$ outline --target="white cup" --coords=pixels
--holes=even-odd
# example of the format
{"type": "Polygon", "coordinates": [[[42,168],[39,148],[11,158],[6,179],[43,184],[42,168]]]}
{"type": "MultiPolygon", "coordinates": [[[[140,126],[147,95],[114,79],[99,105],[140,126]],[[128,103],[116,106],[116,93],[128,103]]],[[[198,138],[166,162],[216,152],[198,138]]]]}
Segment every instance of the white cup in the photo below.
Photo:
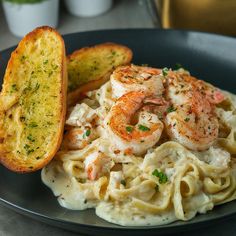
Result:
{"type": "Polygon", "coordinates": [[[37,3],[27,4],[21,4],[9,2],[4,0],[2,1],[5,14],[10,31],[15,35],[19,37],[22,37],[37,27],[44,25],[50,26],[56,29],[58,22],[59,0],[45,0],[41,2],[37,3]]]}
{"type": "Polygon", "coordinates": [[[73,15],[81,17],[90,17],[99,15],[107,11],[111,8],[113,1],[111,0],[64,0],[65,4],[69,12],[73,15]]]}

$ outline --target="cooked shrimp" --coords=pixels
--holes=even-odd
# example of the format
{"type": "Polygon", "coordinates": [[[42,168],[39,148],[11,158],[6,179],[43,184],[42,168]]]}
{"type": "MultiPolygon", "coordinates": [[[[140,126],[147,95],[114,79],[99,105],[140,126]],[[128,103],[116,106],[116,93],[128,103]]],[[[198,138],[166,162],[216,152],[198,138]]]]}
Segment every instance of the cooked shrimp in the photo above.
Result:
{"type": "Polygon", "coordinates": [[[141,108],[146,97],[145,92],[140,92],[134,91],[126,94],[119,98],[116,103],[111,109],[106,120],[106,127],[108,131],[108,137],[112,142],[116,149],[124,151],[135,154],[143,154],[147,149],[151,147],[157,143],[161,135],[163,128],[163,124],[158,118],[158,116],[149,112],[143,111],[139,112],[138,121],[136,125],[131,124],[136,112],[141,108]]]}
{"type": "Polygon", "coordinates": [[[127,93],[133,91],[142,91],[147,95],[161,95],[164,90],[162,82],[160,78],[161,70],[153,68],[147,67],[137,66],[131,65],[129,66],[125,66],[119,67],[112,73],[111,78],[111,84],[113,92],[113,97],[118,98],[127,93]]]}
{"type": "Polygon", "coordinates": [[[215,105],[223,101],[224,100],[224,96],[219,90],[212,86],[187,74],[174,72],[170,71],[166,79],[166,88],[167,96],[172,105],[167,110],[167,114],[165,120],[167,133],[171,139],[180,143],[191,150],[204,150],[210,147],[214,142],[218,136],[218,132],[219,126],[217,117],[215,113],[215,105]]]}
{"type": "Polygon", "coordinates": [[[88,145],[90,142],[97,138],[98,135],[95,127],[96,125],[97,116],[96,111],[83,102],[82,104],[78,104],[74,107],[66,121],[66,134],[64,135],[62,147],[66,149],[72,150],[81,149],[88,145]]]}
{"type": "Polygon", "coordinates": [[[94,151],[88,156],[86,158],[84,162],[85,168],[88,178],[88,179],[93,180],[95,180],[104,175],[107,174],[114,165],[114,163],[111,158],[107,157],[105,154],[100,151],[94,151]]]}
{"type": "Polygon", "coordinates": [[[64,136],[63,141],[63,145],[61,146],[65,149],[72,150],[82,149],[88,145],[90,143],[97,138],[98,134],[97,135],[96,129],[93,128],[92,125],[87,124],[86,126],[82,126],[70,128],[66,133],[64,136]]]}

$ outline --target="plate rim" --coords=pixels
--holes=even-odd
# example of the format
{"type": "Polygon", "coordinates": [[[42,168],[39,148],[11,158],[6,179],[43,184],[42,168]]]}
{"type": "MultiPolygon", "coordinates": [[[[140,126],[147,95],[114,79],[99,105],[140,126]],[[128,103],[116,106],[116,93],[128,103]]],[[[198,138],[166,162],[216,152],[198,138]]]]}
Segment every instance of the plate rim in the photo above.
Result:
{"type": "MultiPolygon", "coordinates": [[[[214,218],[204,219],[197,222],[185,221],[184,224],[173,225],[169,224],[152,226],[123,226],[115,224],[109,222],[111,225],[103,226],[85,224],[77,222],[73,222],[68,220],[56,219],[58,218],[48,216],[41,213],[36,212],[20,206],[8,201],[0,196],[0,204],[10,209],[32,218],[34,218],[42,222],[52,221],[56,223],[62,223],[79,227],[90,228],[101,230],[111,230],[126,231],[145,230],[145,231],[149,230],[153,230],[157,231],[158,230],[165,231],[169,229],[186,230],[186,226],[188,228],[192,226],[198,226],[207,223],[213,223],[216,221],[222,220],[233,217],[236,213],[236,212],[225,213],[220,216],[214,216],[214,218]],[[114,229],[114,225],[116,226],[114,229]]],[[[230,40],[236,44],[236,37],[232,36],[222,35],[216,33],[200,31],[191,30],[183,29],[172,29],[150,28],[120,28],[118,29],[108,29],[94,30],[75,32],[66,34],[62,34],[63,39],[69,37],[73,37],[73,35],[84,34],[108,32],[123,32],[128,31],[126,32],[134,31],[132,32],[145,31],[167,32],[178,33],[182,33],[202,35],[208,36],[216,38],[221,38],[224,40],[230,40]]],[[[11,52],[18,46],[16,45],[9,47],[4,49],[0,51],[0,55],[2,58],[2,54],[11,52]]],[[[56,196],[54,201],[57,201],[56,196]]],[[[217,205],[213,208],[218,207],[217,205]]],[[[229,204],[228,202],[224,204],[229,204]]],[[[93,209],[95,214],[95,209],[93,209]]],[[[183,221],[177,220],[181,222],[183,221]]]]}
{"type": "MultiPolygon", "coordinates": [[[[198,221],[199,222],[191,222],[191,219],[187,221],[185,221],[177,220],[168,224],[161,225],[145,226],[123,226],[116,224],[108,222],[110,225],[106,226],[102,226],[85,224],[82,223],[59,219],[52,217],[24,208],[17,205],[6,200],[1,197],[0,198],[0,205],[7,207],[7,208],[24,215],[29,217],[38,219],[42,222],[52,221],[56,223],[65,223],[69,225],[72,225],[87,228],[91,228],[99,230],[113,230],[111,229],[122,231],[126,231],[145,230],[145,231],[149,230],[160,230],[177,229],[178,231],[185,230],[185,226],[186,227],[188,228],[192,226],[196,227],[204,224],[209,223],[213,224],[214,222],[231,218],[236,215],[236,211],[225,215],[198,221]],[[184,224],[174,225],[170,225],[175,222],[184,222],[184,224]],[[114,229],[114,225],[116,226],[115,229],[114,229]]],[[[83,210],[82,211],[90,210],[93,210],[96,217],[98,217],[95,212],[95,208],[92,208],[83,210]]],[[[205,215],[210,212],[214,210],[215,207],[218,207],[222,205],[216,205],[212,210],[205,213],[205,215]]],[[[198,213],[195,217],[199,215],[204,215],[198,213]]],[[[232,203],[233,201],[224,204],[232,203]]],[[[57,201],[56,197],[54,196],[56,201],[57,201]]],[[[78,210],[73,210],[76,211],[80,211],[78,210]]],[[[69,210],[71,209],[67,209],[65,210],[69,210]]]]}
{"type": "MultiPolygon", "coordinates": [[[[189,33],[193,34],[194,33],[207,36],[219,38],[229,39],[236,42],[236,35],[235,37],[231,35],[225,35],[219,34],[212,32],[208,32],[197,30],[179,29],[175,29],[151,28],[147,28],[139,27],[141,28],[136,27],[138,28],[120,28],[112,29],[112,28],[97,30],[87,30],[89,31],[84,30],[84,31],[68,33],[64,34],[60,34],[64,40],[65,37],[69,37],[76,34],[82,34],[104,32],[108,32],[115,31],[113,32],[122,31],[151,31],[168,32],[172,32],[181,33],[179,32],[185,33],[189,33]]],[[[15,45],[8,47],[2,50],[0,50],[0,56],[2,52],[3,53],[4,53],[9,50],[12,50],[17,47],[18,44],[15,44],[15,45]]],[[[19,43],[23,38],[23,37],[19,39],[19,43]]],[[[54,30],[58,31],[60,33],[57,29],[54,30]]]]}

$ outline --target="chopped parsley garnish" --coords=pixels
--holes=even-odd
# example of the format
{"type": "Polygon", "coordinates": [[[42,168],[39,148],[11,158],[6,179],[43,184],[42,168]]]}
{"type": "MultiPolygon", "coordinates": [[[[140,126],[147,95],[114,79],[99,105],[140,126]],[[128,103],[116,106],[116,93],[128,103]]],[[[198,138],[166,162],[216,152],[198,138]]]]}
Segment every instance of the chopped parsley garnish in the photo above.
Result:
{"type": "Polygon", "coordinates": [[[26,56],[22,55],[20,59],[21,63],[22,62],[26,59],[26,56]]]}
{"type": "Polygon", "coordinates": [[[162,69],[162,72],[163,76],[169,75],[168,74],[169,69],[165,67],[165,68],[162,69]]]}
{"type": "Polygon", "coordinates": [[[126,181],[125,180],[121,180],[120,183],[124,186],[126,186],[126,181]]]}
{"type": "Polygon", "coordinates": [[[29,149],[30,146],[27,144],[25,144],[24,147],[24,149],[29,149]]]}
{"type": "Polygon", "coordinates": [[[157,176],[155,177],[159,178],[159,183],[162,184],[166,183],[168,180],[168,178],[166,174],[160,171],[160,173],[156,168],[152,173],[152,175],[157,176]]]}
{"type": "Polygon", "coordinates": [[[36,83],[35,90],[36,91],[39,89],[40,85],[39,83],[36,83]]]}
{"type": "Polygon", "coordinates": [[[130,133],[131,132],[133,131],[133,127],[129,126],[127,126],[126,129],[126,131],[130,133]]]}
{"type": "Polygon", "coordinates": [[[25,117],[23,116],[21,116],[20,119],[21,122],[24,122],[25,121],[25,117]]]}
{"type": "Polygon", "coordinates": [[[11,92],[16,91],[18,91],[16,83],[15,85],[14,83],[11,87],[11,92]]]}
{"type": "Polygon", "coordinates": [[[91,134],[91,130],[90,129],[86,131],[85,134],[87,137],[91,134]]]}
{"type": "Polygon", "coordinates": [[[48,60],[46,60],[42,63],[45,64],[49,63],[48,62],[48,60]]]}
{"type": "Polygon", "coordinates": [[[138,128],[139,130],[144,131],[150,131],[150,128],[147,127],[143,125],[139,125],[138,128]]]}
{"type": "Polygon", "coordinates": [[[91,130],[89,128],[88,131],[87,129],[83,135],[84,140],[86,137],[90,136],[91,132],[91,130]]]}
{"type": "Polygon", "coordinates": [[[29,149],[31,150],[27,150],[27,155],[28,155],[33,152],[34,152],[34,149],[29,149]]]}
{"type": "Polygon", "coordinates": [[[27,143],[26,145],[25,143],[24,148],[27,154],[28,155],[33,152],[34,152],[34,149],[30,149],[30,147],[27,143]]]}
{"type": "Polygon", "coordinates": [[[30,133],[27,137],[27,139],[31,141],[32,142],[36,141],[35,140],[31,134],[30,133]]]}
{"type": "Polygon", "coordinates": [[[176,63],[174,67],[175,70],[179,70],[180,69],[184,67],[179,63],[176,63]]]}
{"type": "Polygon", "coordinates": [[[159,189],[159,185],[156,185],[155,188],[155,189],[158,193],[159,189]]]}
{"type": "Polygon", "coordinates": [[[81,183],[86,183],[86,179],[82,178],[80,178],[77,180],[81,183]]]}
{"type": "Polygon", "coordinates": [[[186,122],[187,122],[191,119],[188,117],[187,117],[183,120],[186,122]]]}
{"type": "Polygon", "coordinates": [[[31,128],[38,127],[37,123],[35,122],[31,122],[28,126],[31,128]]]}
{"type": "Polygon", "coordinates": [[[55,71],[58,67],[58,65],[54,65],[53,68],[55,71]]]}
{"type": "Polygon", "coordinates": [[[176,107],[175,109],[173,106],[172,104],[171,106],[167,108],[167,113],[170,113],[176,111],[176,107]]]}

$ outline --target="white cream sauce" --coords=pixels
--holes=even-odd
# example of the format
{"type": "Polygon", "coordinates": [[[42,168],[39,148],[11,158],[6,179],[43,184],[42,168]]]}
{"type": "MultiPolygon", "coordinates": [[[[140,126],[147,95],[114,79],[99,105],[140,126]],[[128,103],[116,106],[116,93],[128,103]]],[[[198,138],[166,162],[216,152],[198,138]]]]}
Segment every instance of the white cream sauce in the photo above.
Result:
{"type": "MultiPolygon", "coordinates": [[[[158,214],[152,214],[135,209],[130,203],[128,198],[123,201],[114,201],[106,196],[102,196],[98,201],[98,194],[95,185],[100,186],[99,180],[95,181],[86,180],[86,176],[82,178],[71,175],[66,172],[63,165],[63,161],[55,159],[47,166],[42,170],[41,174],[42,182],[50,188],[58,199],[59,204],[63,207],[74,210],[83,210],[89,208],[96,208],[96,214],[100,217],[112,223],[127,226],[147,226],[168,224],[178,219],[173,208],[169,210],[163,211],[158,214]]],[[[112,149],[102,123],[109,110],[114,103],[111,94],[111,84],[108,82],[98,90],[88,94],[92,100],[95,96],[101,107],[90,108],[86,103],[76,105],[66,123],[73,126],[83,125],[97,117],[100,117],[98,122],[101,126],[98,130],[100,138],[95,140],[91,145],[96,144],[98,151],[104,153],[115,162],[121,164],[125,163],[126,167],[123,168],[123,172],[120,170],[112,171],[113,164],[109,166],[110,176],[107,175],[110,180],[108,187],[113,189],[126,188],[121,184],[126,175],[125,171],[129,164],[134,164],[134,170],[128,175],[133,178],[136,174],[157,164],[154,148],[149,149],[143,159],[137,156],[131,155],[126,155],[122,152],[116,153],[112,149]]],[[[198,159],[213,166],[227,168],[230,161],[230,154],[224,150],[218,147],[210,147],[207,151],[201,152],[192,152],[198,159]]],[[[188,210],[188,214],[192,217],[198,213],[205,213],[213,208],[214,204],[212,203],[211,198],[204,194],[199,189],[199,193],[189,199],[185,199],[184,206],[188,210]]],[[[175,173],[177,170],[171,167],[167,167],[166,174],[170,182],[174,182],[175,173]]],[[[180,152],[171,154],[171,150],[166,150],[172,158],[176,158],[175,163],[179,159],[185,157],[185,153],[180,152]]],[[[85,170],[89,163],[97,157],[91,154],[87,160],[80,162],[85,170]]],[[[223,114],[225,120],[230,121],[233,115],[230,111],[223,114]]],[[[70,159],[76,161],[76,155],[70,159]]],[[[219,108],[218,113],[223,113],[219,108]]]]}
{"type": "Polygon", "coordinates": [[[163,212],[160,214],[149,214],[141,213],[133,214],[132,208],[127,204],[123,204],[123,206],[115,205],[109,202],[101,202],[97,205],[96,210],[96,214],[100,217],[112,223],[117,224],[124,226],[139,226],[143,225],[144,226],[161,225],[168,224],[173,222],[177,220],[173,211],[169,211],[163,212]]]}
{"type": "MultiPolygon", "coordinates": [[[[41,175],[41,176],[43,183],[51,189],[56,197],[58,197],[58,201],[61,206],[72,210],[83,210],[89,208],[95,207],[96,206],[96,202],[94,199],[94,195],[92,192],[84,190],[81,185],[74,177],[70,178],[60,167],[58,162],[52,162],[46,167],[42,170],[41,175]]],[[[88,188],[89,191],[92,188],[88,188]]]]}

